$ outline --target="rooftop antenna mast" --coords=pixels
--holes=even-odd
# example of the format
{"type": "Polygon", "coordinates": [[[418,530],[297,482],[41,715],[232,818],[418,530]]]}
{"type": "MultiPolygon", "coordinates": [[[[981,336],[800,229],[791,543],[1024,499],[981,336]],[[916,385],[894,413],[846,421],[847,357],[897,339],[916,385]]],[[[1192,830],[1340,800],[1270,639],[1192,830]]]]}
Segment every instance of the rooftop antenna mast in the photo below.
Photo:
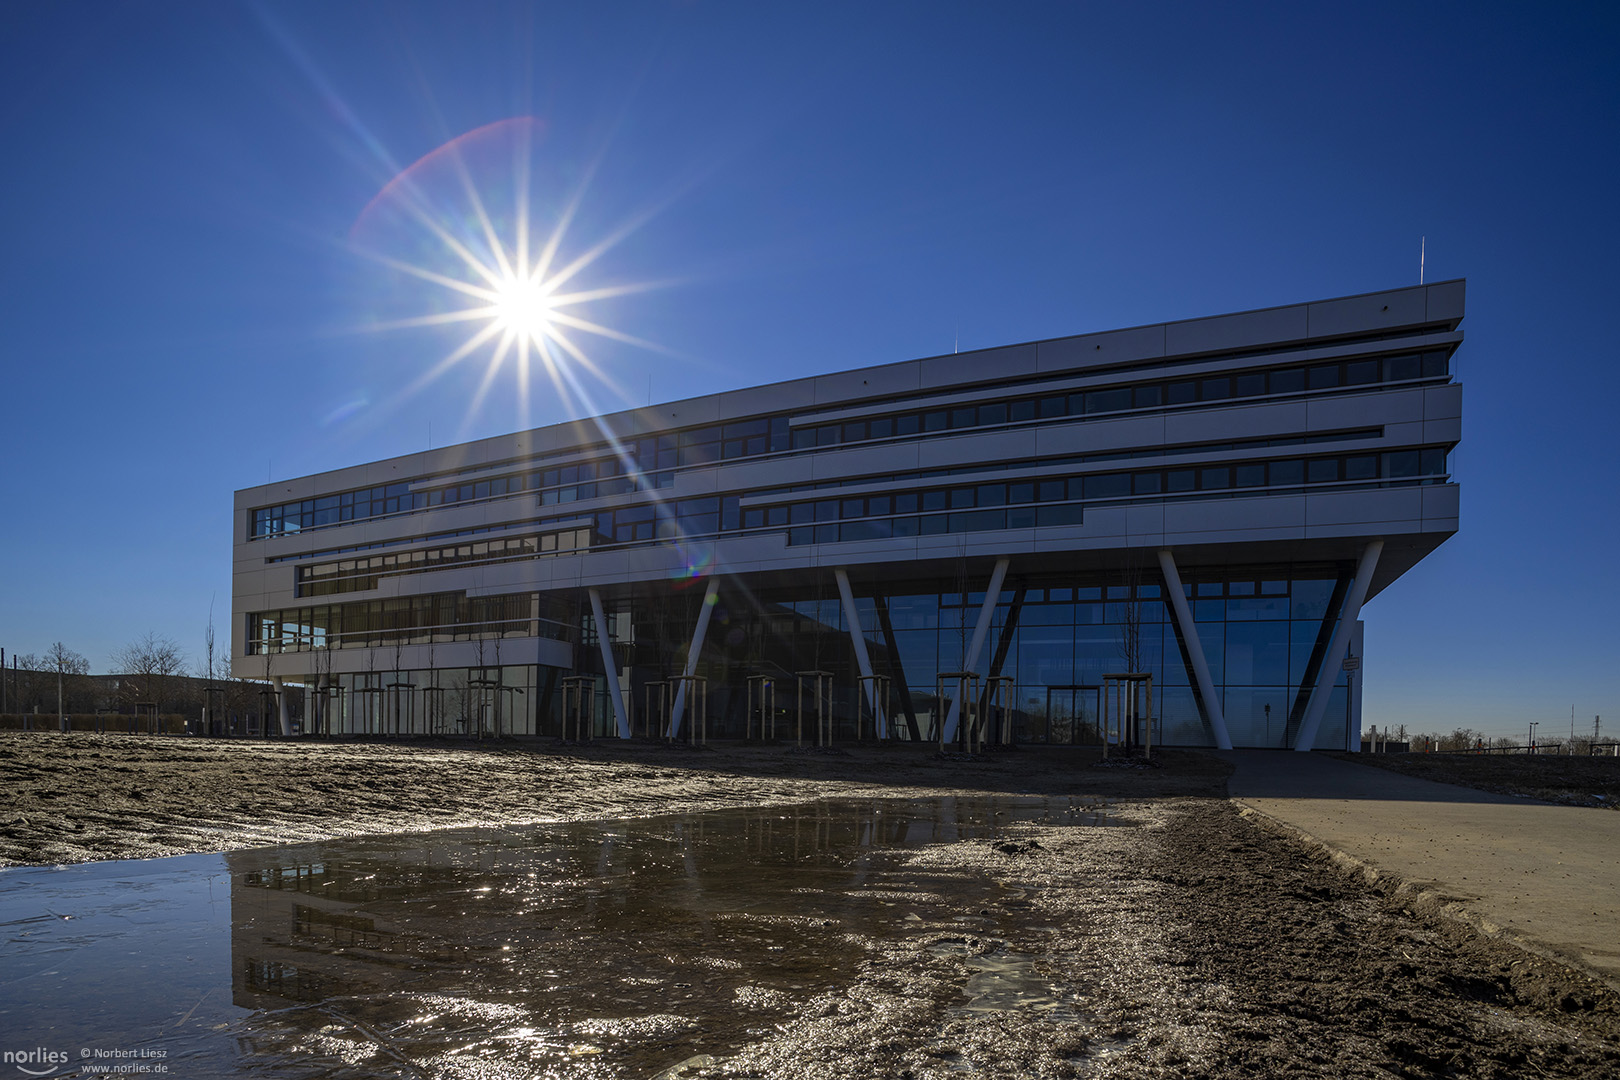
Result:
{"type": "Polygon", "coordinates": [[[1420,238],[1420,286],[1424,281],[1424,275],[1426,251],[1426,235],[1420,238]]]}

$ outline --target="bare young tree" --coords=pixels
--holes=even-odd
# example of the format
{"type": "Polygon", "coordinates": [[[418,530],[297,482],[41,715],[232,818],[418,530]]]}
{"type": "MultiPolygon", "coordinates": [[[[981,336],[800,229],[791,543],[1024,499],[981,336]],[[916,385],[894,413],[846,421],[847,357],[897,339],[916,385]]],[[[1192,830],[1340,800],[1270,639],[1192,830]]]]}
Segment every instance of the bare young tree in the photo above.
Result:
{"type": "Polygon", "coordinates": [[[45,652],[42,666],[56,675],[57,713],[65,724],[66,711],[65,704],[69,679],[73,680],[75,689],[79,677],[88,674],[89,666],[86,658],[65,646],[61,641],[53,643],[45,652]]]}
{"type": "Polygon", "coordinates": [[[213,604],[211,599],[209,616],[204,637],[204,653],[196,668],[196,675],[205,680],[204,703],[204,713],[209,719],[202,734],[209,735],[222,730],[220,718],[213,714],[217,704],[217,682],[223,676],[228,677],[228,664],[216,652],[216,639],[213,615],[213,604]]]}
{"type": "Polygon", "coordinates": [[[150,631],[113,654],[113,664],[125,678],[120,681],[120,696],[130,703],[151,702],[159,716],[170,694],[171,680],[182,672],[186,666],[184,653],[174,641],[150,631]]]}

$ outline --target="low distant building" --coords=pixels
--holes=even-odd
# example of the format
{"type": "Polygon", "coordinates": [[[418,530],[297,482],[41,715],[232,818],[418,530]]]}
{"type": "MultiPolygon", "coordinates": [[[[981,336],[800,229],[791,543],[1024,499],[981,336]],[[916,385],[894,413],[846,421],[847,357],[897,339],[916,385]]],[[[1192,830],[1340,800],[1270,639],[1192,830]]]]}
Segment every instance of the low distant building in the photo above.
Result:
{"type": "Polygon", "coordinates": [[[1360,727],[1361,607],[1457,531],[1459,496],[1449,460],[1461,437],[1461,388],[1451,375],[1464,312],[1464,282],[1452,281],[1330,300],[988,349],[804,378],[566,423],[238,491],[234,510],[233,673],[310,692],[309,727],[334,733],[555,734],[579,700],[600,735],[678,729],[699,709],[711,736],[744,736],[750,719],[748,690],[772,682],[782,723],[820,686],[840,739],[871,733],[874,704],[882,731],[910,740],[955,735],[964,698],[1004,702],[1010,739],[1054,745],[1095,740],[1106,674],[1151,673],[1160,740],[1178,745],[1354,748],[1360,727]]]}

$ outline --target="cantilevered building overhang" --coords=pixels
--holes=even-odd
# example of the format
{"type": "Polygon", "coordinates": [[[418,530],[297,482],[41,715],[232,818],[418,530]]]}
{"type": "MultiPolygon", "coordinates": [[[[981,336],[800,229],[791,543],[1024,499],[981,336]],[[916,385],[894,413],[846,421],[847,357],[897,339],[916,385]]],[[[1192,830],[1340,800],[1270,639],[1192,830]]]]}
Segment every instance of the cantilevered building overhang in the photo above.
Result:
{"type": "Polygon", "coordinates": [[[540,734],[560,731],[564,684],[587,687],[594,724],[603,734],[641,732],[657,686],[704,678],[711,734],[742,735],[749,676],[793,682],[801,671],[831,672],[838,723],[853,736],[862,675],[892,680],[895,733],[922,737],[954,723],[956,705],[937,693],[939,673],[967,670],[1012,681],[1018,740],[1070,744],[1094,737],[1100,676],[1132,666],[1154,674],[1164,735],[1173,743],[1310,748],[1353,745],[1358,726],[1359,610],[1457,530],[1459,494],[1448,461],[1461,436],[1461,388],[1450,375],[1464,311],[1464,282],[1453,281],[1325,301],[1029,343],[827,374],[562,424],[243,490],[235,498],[233,666],[239,676],[307,687],[305,727],[339,732],[540,734]]]}

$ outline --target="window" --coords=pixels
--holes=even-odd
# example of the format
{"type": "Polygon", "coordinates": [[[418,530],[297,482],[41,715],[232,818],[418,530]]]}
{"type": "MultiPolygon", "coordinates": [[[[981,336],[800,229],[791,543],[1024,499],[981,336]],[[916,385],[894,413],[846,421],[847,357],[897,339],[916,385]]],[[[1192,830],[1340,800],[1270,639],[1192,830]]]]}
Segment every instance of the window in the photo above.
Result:
{"type": "Polygon", "coordinates": [[[1309,388],[1315,390],[1335,387],[1339,385],[1339,367],[1336,363],[1328,365],[1320,365],[1309,369],[1308,376],[1309,388]]]}
{"type": "Polygon", "coordinates": [[[1201,398],[1206,401],[1224,399],[1231,396],[1231,380],[1225,377],[1202,380],[1200,384],[1201,398]]]}
{"type": "Polygon", "coordinates": [[[1207,467],[1200,470],[1200,490],[1206,490],[1222,489],[1230,486],[1230,471],[1227,467],[1221,466],[1219,467],[1207,467]]]}
{"type": "Polygon", "coordinates": [[[1376,454],[1350,456],[1345,459],[1343,477],[1347,480],[1364,480],[1378,478],[1378,458],[1376,454]]]}
{"type": "Polygon", "coordinates": [[[1161,403],[1161,388],[1156,385],[1135,388],[1134,395],[1134,405],[1138,408],[1158,407],[1161,403]]]}
{"type": "Polygon", "coordinates": [[[1129,387],[1088,392],[1086,396],[1086,413],[1111,412],[1132,408],[1132,391],[1129,387]]]}
{"type": "Polygon", "coordinates": [[[1421,467],[1421,455],[1419,451],[1411,450],[1407,451],[1398,451],[1384,454],[1384,476],[1392,478],[1405,478],[1419,475],[1421,467]]]}
{"type": "Polygon", "coordinates": [[[1351,361],[1345,365],[1345,385],[1358,385],[1374,383],[1378,381],[1379,375],[1379,362],[1375,360],[1351,361]]]}
{"type": "Polygon", "coordinates": [[[1333,482],[1339,480],[1339,463],[1336,458],[1311,459],[1307,464],[1307,478],[1310,483],[1318,483],[1333,482]]]}
{"type": "Polygon", "coordinates": [[[1408,355],[1388,358],[1384,360],[1385,378],[1390,381],[1401,381],[1419,378],[1422,374],[1421,359],[1418,355],[1408,355]]]}
{"type": "Polygon", "coordinates": [[[1270,484],[1274,486],[1295,485],[1302,483],[1304,478],[1304,466],[1302,461],[1296,460],[1274,461],[1269,464],[1269,476],[1270,484]]]}
{"type": "Polygon", "coordinates": [[[1304,389],[1305,377],[1303,369],[1294,368],[1273,371],[1269,373],[1269,388],[1271,393],[1276,394],[1300,392],[1304,389]]]}
{"type": "Polygon", "coordinates": [[[1236,487],[1257,487],[1264,486],[1266,481],[1266,467],[1263,463],[1239,464],[1234,471],[1235,478],[1234,482],[1236,487]]]}
{"type": "Polygon", "coordinates": [[[1086,497],[1092,499],[1121,497],[1130,494],[1130,478],[1128,474],[1108,474],[1087,477],[1085,486],[1086,497]]]}
{"type": "Polygon", "coordinates": [[[1197,400],[1197,385],[1194,381],[1170,383],[1167,388],[1167,400],[1170,405],[1189,403],[1197,400]]]}
{"type": "Polygon", "coordinates": [[[1266,391],[1266,375],[1262,372],[1241,374],[1235,377],[1234,397],[1251,397],[1264,395],[1266,391]]]}

